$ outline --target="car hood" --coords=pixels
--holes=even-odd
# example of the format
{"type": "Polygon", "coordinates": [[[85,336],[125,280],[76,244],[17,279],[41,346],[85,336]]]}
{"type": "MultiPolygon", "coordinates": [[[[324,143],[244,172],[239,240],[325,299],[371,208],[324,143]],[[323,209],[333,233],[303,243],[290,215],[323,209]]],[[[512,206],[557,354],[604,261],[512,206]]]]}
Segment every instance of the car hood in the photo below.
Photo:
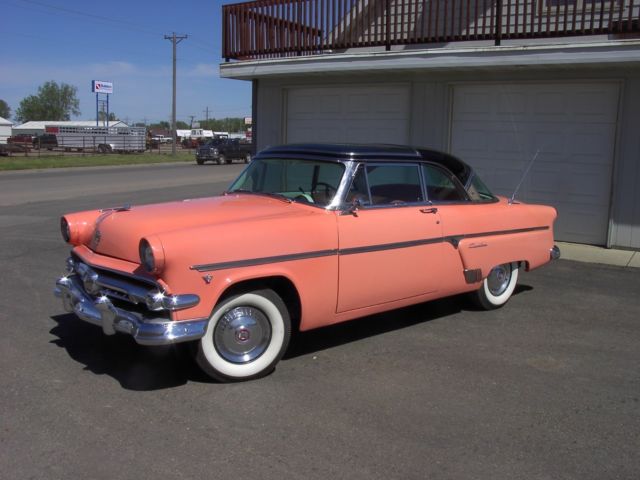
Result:
{"type": "MultiPolygon", "coordinates": [[[[232,194],[212,198],[187,200],[183,201],[115,209],[103,211],[95,221],[94,229],[86,245],[97,253],[112,257],[139,263],[139,243],[142,238],[153,236],[159,237],[169,232],[187,230],[191,228],[195,230],[199,227],[213,227],[221,235],[227,227],[259,219],[291,217],[313,214],[314,209],[295,203],[259,195],[241,194],[232,194]]],[[[212,230],[206,230],[213,235],[212,230]]],[[[217,238],[211,238],[212,242],[217,238]]]]}

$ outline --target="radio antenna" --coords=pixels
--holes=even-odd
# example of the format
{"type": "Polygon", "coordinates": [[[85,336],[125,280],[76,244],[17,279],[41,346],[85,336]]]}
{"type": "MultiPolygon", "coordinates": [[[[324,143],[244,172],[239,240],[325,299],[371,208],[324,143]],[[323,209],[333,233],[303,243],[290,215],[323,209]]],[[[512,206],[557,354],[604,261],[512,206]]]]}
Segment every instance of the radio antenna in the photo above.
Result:
{"type": "Polygon", "coordinates": [[[540,148],[539,148],[529,163],[525,171],[508,202],[511,205],[514,201],[515,197],[523,182],[530,170],[538,156],[541,150],[540,148]]]}

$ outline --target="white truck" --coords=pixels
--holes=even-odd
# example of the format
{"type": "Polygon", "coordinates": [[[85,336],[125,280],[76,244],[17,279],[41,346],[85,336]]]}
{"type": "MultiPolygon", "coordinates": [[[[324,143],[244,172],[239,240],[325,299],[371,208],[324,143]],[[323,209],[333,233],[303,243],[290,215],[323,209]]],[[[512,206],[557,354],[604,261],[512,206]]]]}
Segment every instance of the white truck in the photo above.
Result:
{"type": "Polygon", "coordinates": [[[105,153],[116,152],[120,153],[133,152],[144,152],[146,148],[146,127],[126,127],[118,126],[114,127],[98,126],[93,127],[79,126],[45,126],[45,135],[55,135],[57,142],[57,147],[69,151],[73,150],[80,151],[90,150],[105,153]]]}

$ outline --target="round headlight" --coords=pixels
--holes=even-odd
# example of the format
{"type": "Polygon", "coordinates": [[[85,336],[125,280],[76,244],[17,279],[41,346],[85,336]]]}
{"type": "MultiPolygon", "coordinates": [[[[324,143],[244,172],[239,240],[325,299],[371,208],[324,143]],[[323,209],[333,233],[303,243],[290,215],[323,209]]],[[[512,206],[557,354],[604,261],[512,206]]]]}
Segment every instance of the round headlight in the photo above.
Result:
{"type": "Polygon", "coordinates": [[[164,249],[160,240],[160,239],[155,236],[141,238],[139,245],[139,253],[141,264],[145,270],[150,273],[159,274],[164,269],[165,263],[165,256],[164,249]]]}
{"type": "Polygon", "coordinates": [[[139,246],[139,253],[142,266],[149,272],[154,272],[156,265],[152,247],[146,239],[141,239],[139,246]]]}
{"type": "Polygon", "coordinates": [[[60,220],[60,227],[62,236],[65,242],[69,243],[71,238],[71,233],[69,224],[66,218],[62,217],[60,220]]]}

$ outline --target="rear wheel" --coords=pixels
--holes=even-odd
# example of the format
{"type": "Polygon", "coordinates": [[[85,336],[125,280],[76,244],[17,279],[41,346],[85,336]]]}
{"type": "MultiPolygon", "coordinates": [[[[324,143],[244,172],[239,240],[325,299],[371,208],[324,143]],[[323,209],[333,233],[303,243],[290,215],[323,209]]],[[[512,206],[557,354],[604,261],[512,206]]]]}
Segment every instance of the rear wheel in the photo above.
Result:
{"type": "Polygon", "coordinates": [[[262,289],[233,296],[220,303],[215,309],[209,321],[205,335],[198,342],[196,360],[199,366],[212,378],[222,381],[242,381],[261,377],[271,372],[286,350],[291,333],[291,325],[289,313],[283,301],[272,289],[262,289]]]}
{"type": "Polygon", "coordinates": [[[489,310],[498,308],[505,304],[511,296],[517,283],[519,268],[518,263],[508,263],[496,266],[490,271],[488,276],[483,280],[482,285],[475,293],[475,299],[477,304],[484,309],[489,310]]]}
{"type": "Polygon", "coordinates": [[[247,153],[244,158],[244,162],[245,164],[250,162],[251,160],[251,154],[247,153]]]}

